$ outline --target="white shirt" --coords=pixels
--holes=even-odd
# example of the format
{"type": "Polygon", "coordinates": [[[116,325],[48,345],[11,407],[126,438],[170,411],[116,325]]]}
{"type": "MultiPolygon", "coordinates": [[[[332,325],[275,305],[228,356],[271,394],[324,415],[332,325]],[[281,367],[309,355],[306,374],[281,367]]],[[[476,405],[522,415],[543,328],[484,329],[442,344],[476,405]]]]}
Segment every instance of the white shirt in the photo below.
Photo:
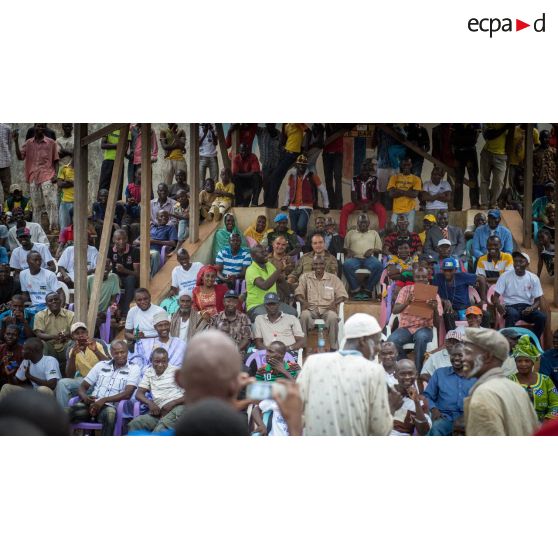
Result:
{"type": "Polygon", "coordinates": [[[180,321],[180,327],[179,338],[185,342],[187,342],[187,338],[189,329],[189,319],[186,321],[180,321]]]}
{"type": "MultiPolygon", "coordinates": [[[[113,360],[108,361],[101,361],[95,364],[84,379],[89,385],[93,387],[92,397],[96,399],[111,397],[123,392],[127,385],[138,386],[141,376],[141,371],[139,367],[133,364],[127,363],[122,367],[115,369],[113,360]]],[[[108,405],[114,406],[116,403],[108,403],[108,405]]]]}
{"type": "Polygon", "coordinates": [[[151,393],[154,403],[161,408],[166,404],[182,397],[185,391],[177,385],[175,379],[175,374],[179,367],[169,365],[160,377],[157,375],[153,367],[147,368],[141,381],[139,387],[145,389],[151,393]]]}
{"type": "Polygon", "coordinates": [[[27,261],[27,256],[30,251],[36,251],[41,255],[42,259],[41,267],[47,268],[47,262],[54,260],[47,245],[40,243],[34,243],[31,250],[27,251],[21,246],[19,246],[13,250],[9,264],[11,268],[19,270],[27,269],[29,267],[27,261]]]}
{"type": "MultiPolygon", "coordinates": [[[[423,185],[423,191],[424,191],[432,195],[435,195],[446,192],[451,192],[451,187],[449,183],[445,180],[441,180],[439,184],[435,185],[432,181],[428,180],[423,185]]],[[[433,201],[427,201],[425,205],[426,210],[448,209],[448,203],[437,200],[433,201]]]]}
{"type": "Polygon", "coordinates": [[[193,290],[196,285],[196,281],[198,273],[204,265],[200,262],[192,262],[189,270],[186,272],[180,264],[173,269],[172,274],[171,283],[172,287],[177,288],[179,292],[185,289],[193,290]]]}
{"type": "Polygon", "coordinates": [[[41,268],[38,274],[32,275],[28,268],[21,271],[19,279],[21,286],[21,290],[29,293],[30,298],[33,305],[44,304],[47,296],[50,292],[56,292],[58,289],[58,281],[55,274],[49,270],[41,268]]]}
{"type": "MultiPolygon", "coordinates": [[[[393,417],[394,421],[403,424],[414,423],[416,412],[416,406],[414,401],[409,397],[405,396],[403,399],[402,406],[396,410],[393,417]]],[[[409,436],[410,434],[395,429],[395,426],[390,435],[395,436],[409,436]]],[[[431,428],[432,422],[429,413],[425,412],[426,420],[431,428]]],[[[424,407],[424,402],[421,400],[421,407],[424,407]]]]}
{"type": "MultiPolygon", "coordinates": [[[[36,363],[34,363],[26,359],[22,361],[16,373],[16,378],[21,381],[25,381],[26,378],[25,371],[29,365],[29,374],[44,381],[48,381],[52,379],[61,379],[61,375],[58,362],[54,357],[48,356],[44,356],[41,360],[36,363]]],[[[32,381],[33,388],[35,389],[40,386],[32,381]]]]}
{"type": "Polygon", "coordinates": [[[131,308],[128,313],[125,324],[125,329],[136,331],[137,327],[147,337],[154,337],[158,335],[153,325],[153,319],[156,314],[165,311],[160,307],[152,303],[146,311],[143,311],[137,306],[131,308]]]}
{"type": "MultiPolygon", "coordinates": [[[[42,243],[48,245],[49,241],[47,236],[40,224],[32,222],[25,222],[25,228],[29,229],[31,242],[36,243],[42,243]]],[[[16,234],[17,230],[17,226],[15,224],[8,230],[8,240],[10,248],[12,251],[16,248],[21,245],[17,239],[16,234]]]]}
{"type": "Polygon", "coordinates": [[[217,133],[214,126],[210,129],[202,142],[202,138],[204,134],[203,126],[200,125],[199,130],[199,137],[200,141],[199,146],[199,155],[206,157],[217,157],[217,147],[212,140],[217,137],[217,133]]]}
{"type": "Polygon", "coordinates": [[[300,389],[304,407],[304,435],[350,436],[361,435],[389,435],[392,429],[393,421],[388,402],[388,394],[383,367],[366,359],[357,351],[341,351],[333,353],[314,354],[305,361],[297,380],[300,389]]]}
{"type": "Polygon", "coordinates": [[[390,373],[384,370],[384,376],[386,380],[388,387],[393,388],[398,382],[396,378],[394,373],[390,373]]]}
{"type": "Polygon", "coordinates": [[[528,271],[522,276],[518,276],[513,269],[501,275],[495,286],[495,291],[503,297],[505,305],[525,304],[532,305],[535,299],[543,295],[543,292],[539,278],[533,273],[528,271]]]}
{"type": "Polygon", "coordinates": [[[444,348],[432,354],[426,361],[423,365],[422,370],[419,372],[422,374],[428,374],[433,375],[435,370],[442,367],[451,366],[450,355],[446,348],[444,348]]]}
{"type": "MultiPolygon", "coordinates": [[[[74,245],[65,248],[58,262],[58,266],[65,268],[73,282],[74,278],[74,267],[75,263],[74,256],[74,245]]],[[[94,269],[97,265],[99,253],[96,247],[92,246],[87,246],[87,269],[94,269]]]]}

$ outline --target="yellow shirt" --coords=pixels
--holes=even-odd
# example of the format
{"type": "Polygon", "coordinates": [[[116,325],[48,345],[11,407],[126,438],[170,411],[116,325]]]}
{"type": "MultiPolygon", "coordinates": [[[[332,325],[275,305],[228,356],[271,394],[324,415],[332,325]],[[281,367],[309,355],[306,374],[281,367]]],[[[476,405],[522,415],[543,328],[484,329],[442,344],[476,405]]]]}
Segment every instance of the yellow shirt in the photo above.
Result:
{"type": "MultiPolygon", "coordinates": [[[[397,174],[390,177],[387,190],[396,189],[407,191],[414,190],[420,192],[422,188],[421,178],[411,174],[407,175],[397,174]]],[[[393,213],[397,214],[410,212],[416,208],[416,198],[408,197],[393,198],[393,213]]]]}
{"type": "MultiPolygon", "coordinates": [[[[74,168],[66,164],[59,172],[59,179],[64,181],[74,182],[75,173],[74,168]]],[[[62,194],[61,202],[74,203],[74,187],[70,187],[68,188],[61,188],[62,194]]]]}
{"type": "Polygon", "coordinates": [[[221,182],[216,183],[215,191],[216,195],[215,202],[222,203],[228,203],[232,204],[232,199],[227,197],[219,196],[219,193],[228,193],[234,195],[235,191],[234,183],[230,183],[225,185],[221,182]]]}
{"type": "MultiPolygon", "coordinates": [[[[525,156],[525,131],[520,126],[516,126],[514,133],[513,147],[512,152],[510,158],[510,165],[520,165],[523,163],[525,156]]],[[[533,127],[533,138],[534,148],[540,145],[539,133],[537,129],[533,127]]]]}
{"type": "MultiPolygon", "coordinates": [[[[508,132],[506,131],[498,136],[497,138],[490,140],[486,140],[484,148],[491,153],[499,155],[505,155],[505,148],[506,140],[508,132]]],[[[494,129],[498,130],[505,127],[507,124],[486,124],[486,129],[494,129]]]]}
{"type": "MultiPolygon", "coordinates": [[[[175,149],[171,151],[164,158],[168,160],[178,160],[183,161],[185,160],[184,155],[182,149],[175,149]]],[[[170,129],[166,129],[164,132],[167,144],[172,144],[175,138],[173,133],[170,129]]]]}
{"type": "MultiPolygon", "coordinates": [[[[75,360],[76,366],[76,376],[80,376],[85,378],[93,366],[99,362],[99,359],[95,353],[88,347],[87,347],[85,351],[77,351],[75,360]]],[[[105,350],[102,344],[96,341],[96,347],[101,353],[105,353],[105,350]]],[[[107,361],[110,358],[107,354],[107,361]]]]}
{"type": "Polygon", "coordinates": [[[297,153],[301,152],[301,150],[304,132],[304,124],[284,124],[284,131],[287,138],[286,140],[285,149],[290,152],[297,153]]]}
{"type": "Polygon", "coordinates": [[[348,231],[344,243],[344,248],[351,250],[356,258],[363,258],[365,253],[370,249],[381,251],[382,247],[382,242],[378,233],[374,230],[369,230],[364,233],[354,229],[348,231]]]}
{"type": "Polygon", "coordinates": [[[507,271],[513,269],[513,259],[511,254],[502,252],[500,254],[500,258],[497,262],[489,261],[486,254],[480,257],[477,263],[477,267],[476,271],[477,275],[487,276],[487,271],[492,272],[498,272],[500,276],[507,271]]]}

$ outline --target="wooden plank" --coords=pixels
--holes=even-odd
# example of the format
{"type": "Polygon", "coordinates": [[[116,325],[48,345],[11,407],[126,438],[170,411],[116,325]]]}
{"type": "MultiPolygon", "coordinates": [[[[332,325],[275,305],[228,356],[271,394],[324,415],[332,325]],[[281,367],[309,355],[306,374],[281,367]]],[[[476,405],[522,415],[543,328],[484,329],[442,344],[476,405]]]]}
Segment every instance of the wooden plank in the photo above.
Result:
{"type": "MultiPolygon", "coordinates": [[[[376,124],[376,128],[380,129],[395,139],[400,143],[405,146],[443,170],[451,177],[456,178],[455,170],[444,163],[419,147],[406,139],[391,128],[384,124],[376,124]]],[[[464,179],[463,183],[473,187],[474,183],[468,179],[464,179]]]]}
{"type": "MultiPolygon", "coordinates": [[[[523,202],[524,208],[524,215],[523,222],[524,226],[523,237],[523,245],[527,248],[531,248],[532,234],[532,214],[533,192],[533,124],[526,124],[525,137],[525,150],[524,173],[524,198],[523,202]]],[[[513,130],[507,134],[513,136],[513,130]]]]}
{"type": "Polygon", "coordinates": [[[89,305],[89,311],[87,314],[87,323],[89,332],[92,336],[95,327],[106,259],[107,259],[112,238],[112,229],[120,182],[120,171],[123,171],[123,164],[125,155],[127,148],[127,140],[129,124],[122,124],[120,130],[120,136],[117,145],[109,189],[105,218],[103,225],[99,247],[99,251],[98,264],[95,273],[95,277],[89,305]]]}
{"type": "Polygon", "coordinates": [[[219,147],[223,164],[227,168],[231,169],[231,160],[228,155],[228,151],[226,145],[226,138],[224,133],[223,124],[221,123],[216,123],[215,125],[218,137],[219,147]]]}
{"type": "Polygon", "coordinates": [[[74,256],[75,261],[74,294],[74,304],[76,321],[84,321],[87,316],[88,308],[87,285],[87,250],[88,240],[87,236],[88,214],[88,146],[82,144],[82,139],[87,136],[88,123],[74,124],[74,164],[75,174],[74,189],[75,195],[73,224],[74,222],[74,243],[75,247],[74,256]]]}
{"type": "Polygon", "coordinates": [[[80,145],[83,147],[102,138],[103,137],[116,130],[122,128],[123,124],[111,124],[107,125],[92,133],[81,138],[80,145]]]}
{"type": "MultiPolygon", "coordinates": [[[[189,241],[193,243],[197,242],[199,238],[199,208],[199,193],[201,189],[199,170],[199,124],[189,124],[190,140],[189,165],[188,163],[190,191],[189,222],[189,241]]],[[[224,139],[219,138],[219,144],[224,146],[224,139]]],[[[222,125],[220,125],[222,133],[222,125]]]]}
{"type": "Polygon", "coordinates": [[[150,274],[150,229],[151,211],[152,175],[151,152],[151,124],[141,124],[142,143],[141,164],[142,177],[141,190],[140,236],[140,287],[145,288],[149,288],[150,274]]]}
{"type": "MultiPolygon", "coordinates": [[[[554,259],[554,271],[555,269],[553,280],[554,297],[553,298],[555,306],[558,306],[558,259],[556,256],[554,259]]],[[[555,227],[555,246],[558,246],[558,227],[555,227]]],[[[558,165],[556,165],[555,183],[558,184],[558,165]]],[[[555,204],[558,202],[558,192],[555,188],[555,199],[553,200],[555,204]]],[[[554,132],[558,134],[558,124],[553,124],[554,132]]]]}

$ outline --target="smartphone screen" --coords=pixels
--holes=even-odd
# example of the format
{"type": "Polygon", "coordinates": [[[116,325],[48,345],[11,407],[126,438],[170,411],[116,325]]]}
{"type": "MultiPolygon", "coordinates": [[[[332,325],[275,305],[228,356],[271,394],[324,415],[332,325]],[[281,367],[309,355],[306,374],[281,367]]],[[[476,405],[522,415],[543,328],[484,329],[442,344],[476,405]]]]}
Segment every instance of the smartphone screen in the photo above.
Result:
{"type": "Polygon", "coordinates": [[[272,398],[272,392],[273,384],[266,382],[256,382],[248,385],[246,389],[246,399],[258,400],[258,401],[272,398]]]}

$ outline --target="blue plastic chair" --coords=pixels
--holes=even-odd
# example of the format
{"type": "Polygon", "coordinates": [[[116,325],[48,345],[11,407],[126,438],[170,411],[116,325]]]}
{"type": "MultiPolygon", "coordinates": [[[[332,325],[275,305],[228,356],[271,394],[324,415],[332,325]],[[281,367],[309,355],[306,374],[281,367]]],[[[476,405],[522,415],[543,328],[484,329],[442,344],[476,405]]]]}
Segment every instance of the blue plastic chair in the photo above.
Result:
{"type": "Polygon", "coordinates": [[[507,331],[513,331],[522,336],[524,335],[528,335],[531,341],[536,347],[540,351],[541,355],[544,352],[537,337],[534,332],[526,328],[515,326],[510,327],[499,329],[500,333],[507,331]]]}

